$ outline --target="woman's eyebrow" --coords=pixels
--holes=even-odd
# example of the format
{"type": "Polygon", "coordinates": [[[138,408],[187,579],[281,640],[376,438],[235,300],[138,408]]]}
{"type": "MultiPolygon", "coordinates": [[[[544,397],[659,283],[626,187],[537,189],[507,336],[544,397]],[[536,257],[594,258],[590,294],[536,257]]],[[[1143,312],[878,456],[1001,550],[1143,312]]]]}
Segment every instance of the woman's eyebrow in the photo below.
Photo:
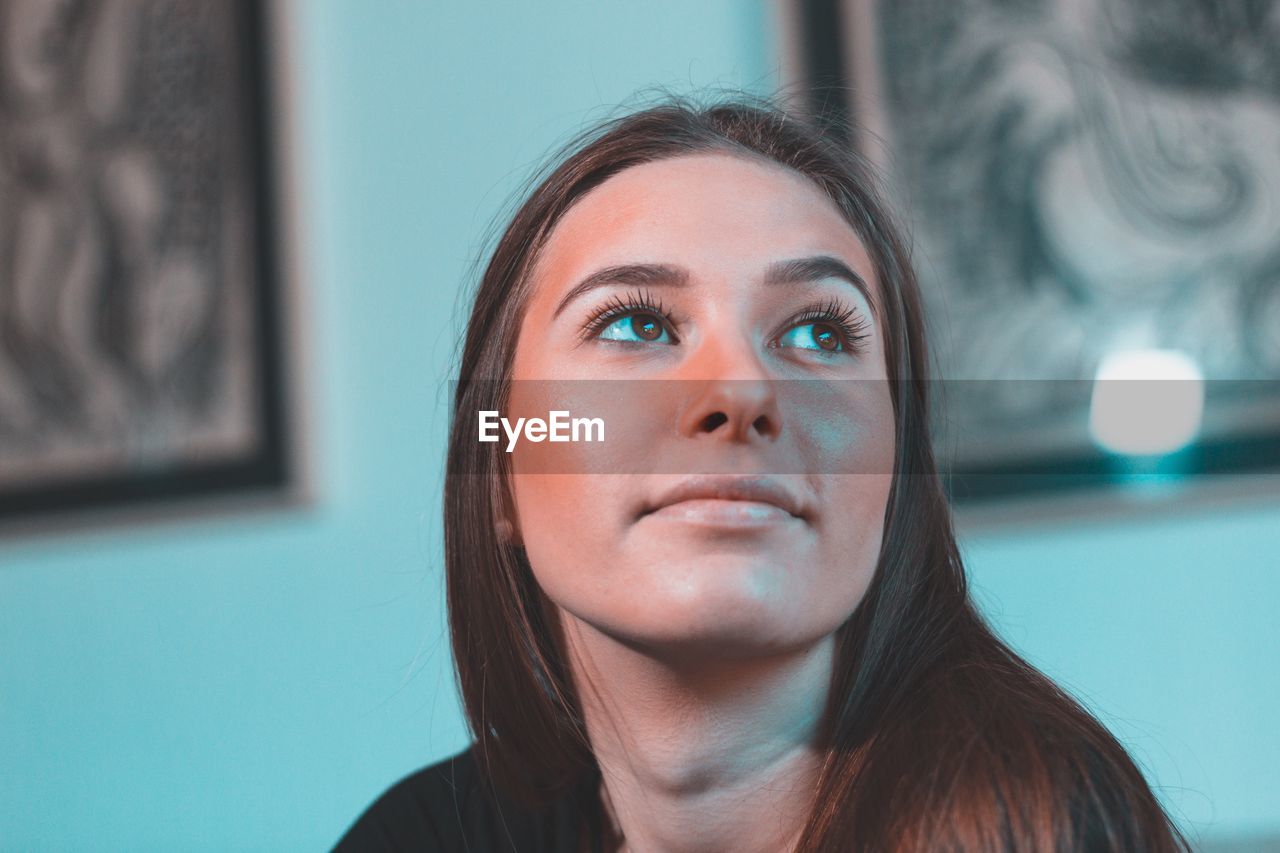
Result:
{"type": "MultiPolygon", "coordinates": [[[[690,280],[688,271],[680,267],[664,264],[636,263],[606,267],[588,275],[572,287],[559,302],[553,314],[553,320],[574,300],[595,289],[610,285],[639,286],[683,286],[690,280]]],[[[766,270],[763,281],[767,285],[808,283],[828,278],[842,279],[857,288],[868,302],[873,315],[877,315],[877,309],[870,288],[864,279],[843,262],[829,254],[774,262],[766,270]]]]}
{"type": "Polygon", "coordinates": [[[608,285],[645,286],[682,286],[688,282],[688,272],[682,268],[663,264],[638,263],[606,267],[590,274],[573,286],[560,301],[551,319],[556,318],[571,302],[592,290],[608,285]]]}
{"type": "Polygon", "coordinates": [[[768,267],[764,279],[765,285],[807,283],[829,278],[841,279],[852,285],[861,292],[867,302],[874,317],[878,317],[877,305],[872,295],[871,289],[866,280],[841,260],[828,255],[822,255],[775,262],[768,267]]]}

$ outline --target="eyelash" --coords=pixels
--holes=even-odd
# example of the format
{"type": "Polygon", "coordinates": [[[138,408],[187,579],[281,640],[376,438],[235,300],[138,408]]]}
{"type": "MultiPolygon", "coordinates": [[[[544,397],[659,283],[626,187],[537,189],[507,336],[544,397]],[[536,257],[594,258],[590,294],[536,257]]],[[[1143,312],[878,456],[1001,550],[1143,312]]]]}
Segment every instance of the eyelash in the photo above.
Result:
{"type": "Polygon", "coordinates": [[[674,326],[681,325],[665,308],[660,299],[654,299],[648,290],[631,292],[624,296],[613,296],[591,316],[583,330],[581,336],[584,341],[594,338],[615,321],[630,314],[640,313],[651,314],[662,319],[667,331],[674,334],[674,326]]]}
{"type": "MultiPolygon", "coordinates": [[[[864,341],[870,337],[870,325],[857,309],[847,306],[833,298],[824,302],[816,303],[806,307],[787,321],[783,327],[784,331],[800,325],[820,322],[835,327],[841,335],[843,351],[855,356],[863,354],[865,348],[864,341]]],[[[823,354],[834,355],[834,351],[823,354]]]]}
{"type": "MultiPolygon", "coordinates": [[[[869,337],[869,324],[857,309],[849,307],[832,298],[826,301],[809,305],[787,320],[782,328],[783,333],[796,326],[808,323],[822,322],[836,328],[842,336],[842,351],[856,356],[862,354],[865,348],[862,342],[869,337]]],[[[624,296],[614,296],[592,314],[581,334],[583,341],[596,338],[602,331],[622,317],[637,313],[654,315],[662,320],[667,332],[674,337],[674,328],[682,323],[666,310],[660,299],[655,299],[647,290],[630,292],[624,296]]],[[[825,351],[823,355],[836,355],[837,352],[825,351]]]]}

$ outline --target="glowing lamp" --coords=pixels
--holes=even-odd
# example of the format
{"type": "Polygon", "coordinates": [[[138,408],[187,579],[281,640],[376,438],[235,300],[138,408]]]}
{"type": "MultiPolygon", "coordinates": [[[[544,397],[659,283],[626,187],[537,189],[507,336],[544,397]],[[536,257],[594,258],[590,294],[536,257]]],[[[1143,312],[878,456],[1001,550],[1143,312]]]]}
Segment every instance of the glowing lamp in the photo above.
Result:
{"type": "Polygon", "coordinates": [[[1184,353],[1176,350],[1145,349],[1113,352],[1105,357],[1099,367],[1092,390],[1089,423],[1092,440],[1101,448],[1115,454],[1147,456],[1173,453],[1191,444],[1199,432],[1203,415],[1205,390],[1203,376],[1196,362],[1184,353]]]}

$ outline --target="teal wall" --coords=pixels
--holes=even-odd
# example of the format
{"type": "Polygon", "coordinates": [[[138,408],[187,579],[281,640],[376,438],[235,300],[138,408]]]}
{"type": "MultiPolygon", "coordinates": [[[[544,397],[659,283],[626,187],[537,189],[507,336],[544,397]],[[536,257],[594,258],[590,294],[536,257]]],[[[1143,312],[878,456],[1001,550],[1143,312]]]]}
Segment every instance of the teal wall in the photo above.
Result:
{"type": "MultiPolygon", "coordinates": [[[[767,92],[776,82],[777,57],[766,0],[439,3],[422,0],[298,0],[294,24],[302,144],[295,154],[305,182],[306,303],[302,313],[315,353],[308,366],[319,497],[313,506],[0,542],[0,849],[325,849],[374,795],[403,773],[466,746],[444,631],[438,519],[445,387],[456,328],[455,292],[491,221],[529,169],[554,143],[638,90],[658,83],[680,91],[723,84],[767,92]]],[[[1092,702],[1147,763],[1172,804],[1200,826],[1226,836],[1280,829],[1280,738],[1269,724],[1280,699],[1272,658],[1279,644],[1272,603],[1280,599],[1280,506],[1111,526],[1075,523],[965,539],[980,592],[1016,644],[1092,702]]]]}
{"type": "Polygon", "coordinates": [[[1121,523],[1102,520],[1056,524],[1046,521],[1016,533],[962,535],[962,549],[974,580],[976,596],[1005,636],[1035,663],[1086,702],[1128,746],[1175,817],[1204,839],[1248,842],[1241,850],[1274,850],[1280,838],[1280,732],[1275,723],[1280,701],[1280,621],[1275,617],[1280,588],[1280,503],[1275,498],[1217,510],[1179,510],[1121,523]]]}

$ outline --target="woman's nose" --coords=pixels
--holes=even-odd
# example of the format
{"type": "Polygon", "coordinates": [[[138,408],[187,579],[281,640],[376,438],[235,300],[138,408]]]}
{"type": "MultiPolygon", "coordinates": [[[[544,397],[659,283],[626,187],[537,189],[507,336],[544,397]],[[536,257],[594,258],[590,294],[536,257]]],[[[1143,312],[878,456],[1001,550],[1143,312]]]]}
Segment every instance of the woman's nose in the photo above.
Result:
{"type": "Polygon", "coordinates": [[[733,442],[774,441],[780,433],[782,422],[776,384],[759,354],[746,339],[720,337],[717,341],[704,341],[685,363],[681,382],[685,402],[678,423],[680,434],[689,437],[707,435],[733,442]]]}

